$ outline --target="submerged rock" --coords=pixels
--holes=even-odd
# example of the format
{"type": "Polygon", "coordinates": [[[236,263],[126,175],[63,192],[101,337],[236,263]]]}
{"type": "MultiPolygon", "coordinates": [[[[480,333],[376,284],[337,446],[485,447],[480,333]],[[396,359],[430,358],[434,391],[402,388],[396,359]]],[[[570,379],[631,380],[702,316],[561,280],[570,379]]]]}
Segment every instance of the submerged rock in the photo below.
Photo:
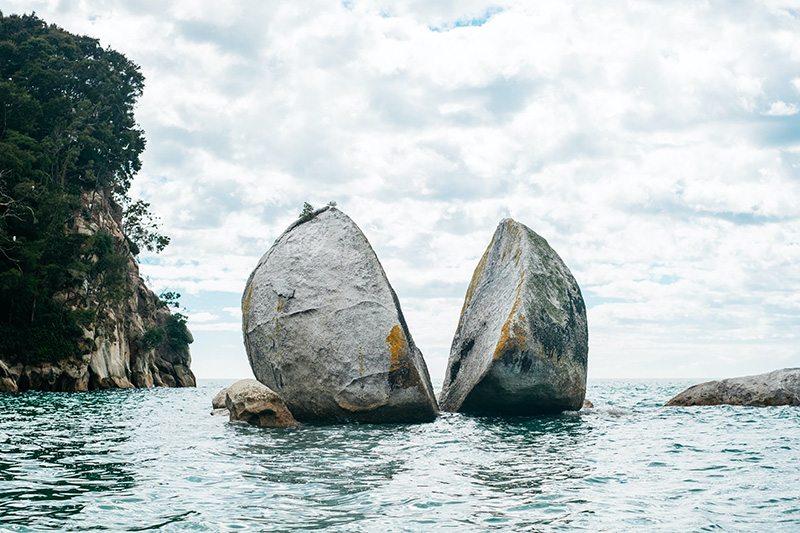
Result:
{"type": "Polygon", "coordinates": [[[286,406],[280,395],[253,379],[245,379],[235,383],[227,389],[225,397],[226,406],[230,414],[230,421],[243,421],[259,427],[288,427],[298,425],[291,413],[286,406]]]}
{"type": "Polygon", "coordinates": [[[499,225],[488,248],[477,266],[467,292],[458,327],[452,345],[440,402],[442,410],[486,414],[540,414],[581,409],[585,397],[588,353],[588,333],[585,306],[579,287],[566,265],[544,239],[522,224],[506,218],[499,225]]]}
{"type": "Polygon", "coordinates": [[[437,416],[438,410],[426,365],[408,330],[399,303],[379,261],[363,233],[349,217],[334,207],[327,207],[315,212],[309,221],[300,220],[291,225],[262,258],[247,282],[242,301],[244,340],[251,366],[257,379],[279,393],[299,421],[352,420],[377,423],[430,421],[437,416]]]}
{"type": "Polygon", "coordinates": [[[705,382],[688,388],[668,401],[666,406],[702,406],[728,404],[733,405],[759,406],[800,405],[800,368],[788,368],[774,371],[770,373],[705,382]]]}

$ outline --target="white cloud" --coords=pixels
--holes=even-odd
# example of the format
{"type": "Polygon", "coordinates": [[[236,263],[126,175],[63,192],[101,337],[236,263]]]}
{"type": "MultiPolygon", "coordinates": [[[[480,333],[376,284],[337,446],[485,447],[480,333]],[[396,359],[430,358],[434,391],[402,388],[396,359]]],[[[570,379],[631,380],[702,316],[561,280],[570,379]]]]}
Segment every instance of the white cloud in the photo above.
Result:
{"type": "Polygon", "coordinates": [[[242,327],[240,322],[236,322],[230,323],[226,322],[224,323],[214,323],[190,324],[191,331],[223,331],[240,332],[242,327]]]}
{"type": "Polygon", "coordinates": [[[205,312],[192,312],[189,318],[189,322],[193,328],[196,323],[205,323],[213,321],[219,319],[219,316],[213,313],[205,312]]]}
{"type": "MultiPolygon", "coordinates": [[[[148,257],[141,268],[157,289],[168,287],[199,299],[211,292],[228,292],[236,302],[255,263],[308,201],[318,206],[334,199],[362,228],[381,259],[434,376],[442,374],[461,301],[474,268],[501,217],[513,216],[544,236],[572,269],[589,304],[590,375],[731,375],[800,363],[800,305],[786,294],[800,293],[800,186],[796,179],[800,150],[797,129],[778,117],[798,114],[800,23],[782,3],[755,4],[744,10],[718,3],[642,1],[623,7],[594,3],[464,2],[360,3],[264,4],[255,1],[158,4],[10,0],[3,5],[4,15],[28,10],[73,32],[91,34],[139,63],[148,81],[136,115],[148,139],[143,168],[131,191],[149,201],[174,241],[160,257],[148,257]]],[[[191,314],[192,329],[202,333],[192,348],[201,370],[222,357],[203,340],[214,332],[239,332],[239,308],[199,305],[207,314],[191,314]]],[[[226,353],[246,361],[241,345],[226,353]]]]}
{"type": "Polygon", "coordinates": [[[769,116],[791,116],[797,114],[800,110],[796,104],[792,103],[787,103],[779,100],[771,103],[769,109],[762,114],[769,116]]]}
{"type": "Polygon", "coordinates": [[[242,315],[241,308],[237,307],[224,307],[220,310],[227,313],[231,316],[235,318],[239,318],[240,319],[242,315]]]}

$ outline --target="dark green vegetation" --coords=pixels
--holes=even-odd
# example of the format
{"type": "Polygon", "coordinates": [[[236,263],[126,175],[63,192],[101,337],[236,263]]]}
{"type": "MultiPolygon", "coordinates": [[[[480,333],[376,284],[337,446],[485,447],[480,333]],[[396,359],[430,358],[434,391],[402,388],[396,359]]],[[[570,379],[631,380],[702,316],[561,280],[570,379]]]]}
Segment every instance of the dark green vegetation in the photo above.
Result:
{"type": "Polygon", "coordinates": [[[302,211],[299,216],[299,218],[302,222],[306,222],[314,218],[315,209],[312,205],[305,201],[302,211]]]}
{"type": "Polygon", "coordinates": [[[102,320],[108,307],[128,296],[127,267],[130,252],[138,253],[139,247],[159,252],[170,240],[158,234],[154,217],[147,211],[148,203],[131,201],[128,192],[146,142],[133,117],[134,104],[142,92],[144,79],[137,65],[111,49],[103,49],[95,39],[73,35],[53,25],[49,25],[35,16],[4,16],[0,12],[0,340],[0,359],[30,362],[50,361],[81,353],[81,327],[102,320]],[[114,215],[123,219],[124,239],[101,231],[93,234],[77,231],[80,224],[95,221],[100,198],[119,212],[114,215]]]}
{"type": "MultiPolygon", "coordinates": [[[[139,340],[139,348],[146,352],[156,348],[165,342],[172,350],[179,351],[186,349],[193,341],[187,326],[187,316],[179,312],[174,312],[167,317],[165,327],[154,327],[147,330],[139,340]]],[[[180,294],[175,292],[165,291],[160,294],[157,305],[160,307],[172,307],[179,310],[181,306],[179,302],[180,294]]]]}

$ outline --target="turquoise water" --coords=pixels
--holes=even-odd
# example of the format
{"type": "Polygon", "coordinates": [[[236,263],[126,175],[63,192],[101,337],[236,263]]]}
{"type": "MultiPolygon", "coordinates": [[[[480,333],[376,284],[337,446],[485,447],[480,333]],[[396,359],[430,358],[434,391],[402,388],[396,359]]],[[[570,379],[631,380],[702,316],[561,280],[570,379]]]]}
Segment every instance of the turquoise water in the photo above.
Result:
{"type": "Polygon", "coordinates": [[[165,389],[76,393],[0,394],[0,531],[280,531],[303,530],[358,531],[800,531],[800,408],[773,407],[662,408],[661,404],[694,381],[590,380],[588,395],[597,407],[585,412],[538,418],[478,418],[446,413],[434,423],[419,425],[357,425],[264,429],[228,423],[226,418],[209,416],[211,397],[228,382],[202,382],[197,389],[165,389]]]}

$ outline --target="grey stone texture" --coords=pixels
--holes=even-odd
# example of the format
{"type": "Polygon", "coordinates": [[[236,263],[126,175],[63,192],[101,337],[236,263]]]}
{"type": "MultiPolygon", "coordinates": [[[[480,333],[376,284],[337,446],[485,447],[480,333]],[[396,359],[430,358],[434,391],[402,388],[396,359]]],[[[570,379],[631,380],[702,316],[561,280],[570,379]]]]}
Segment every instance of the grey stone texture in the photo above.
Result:
{"type": "Polygon", "coordinates": [[[588,354],[588,332],[585,306],[578,284],[562,260],[543,238],[522,224],[505,218],[498,226],[490,244],[477,266],[467,292],[458,327],[453,340],[440,402],[443,411],[496,415],[534,415],[581,409],[585,397],[588,354]]]}
{"type": "Polygon", "coordinates": [[[282,398],[278,394],[254,379],[246,379],[238,381],[225,390],[225,404],[230,414],[230,421],[242,421],[260,427],[289,427],[299,425],[287,408],[282,398]]]}
{"type": "Polygon", "coordinates": [[[729,405],[758,406],[800,405],[800,368],[786,368],[763,374],[705,382],[693,386],[680,393],[667,402],[666,406],[703,406],[729,404],[729,405]]]}
{"type": "Polygon", "coordinates": [[[334,207],[327,207],[316,211],[310,220],[298,220],[287,229],[261,259],[247,282],[242,299],[244,341],[251,366],[257,379],[280,394],[295,417],[301,421],[355,421],[377,423],[432,421],[439,413],[425,362],[408,329],[396,296],[377,257],[363,233],[349,217],[334,207]]]}

